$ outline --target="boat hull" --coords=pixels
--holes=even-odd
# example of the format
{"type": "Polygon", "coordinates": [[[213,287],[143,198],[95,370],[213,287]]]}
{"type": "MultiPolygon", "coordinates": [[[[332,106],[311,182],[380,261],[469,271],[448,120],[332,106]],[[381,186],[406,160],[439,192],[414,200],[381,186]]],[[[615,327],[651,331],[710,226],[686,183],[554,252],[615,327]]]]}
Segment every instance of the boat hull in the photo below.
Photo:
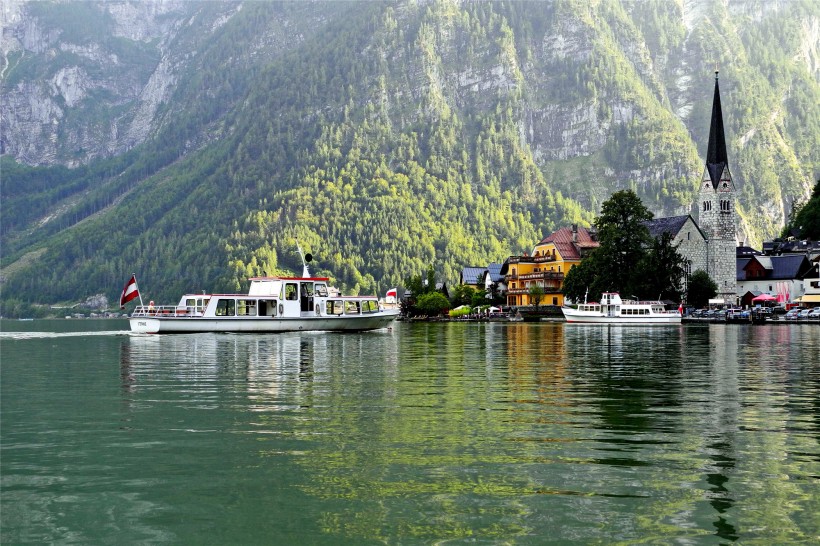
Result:
{"type": "Polygon", "coordinates": [[[564,309],[563,312],[567,323],[592,324],[634,325],[672,325],[681,324],[681,319],[680,315],[671,313],[667,316],[661,315],[631,316],[606,316],[600,313],[588,313],[580,312],[564,309]]]}
{"type": "Polygon", "coordinates": [[[299,331],[337,331],[344,332],[373,330],[388,327],[398,315],[398,310],[387,310],[359,316],[287,317],[242,317],[220,318],[196,317],[133,317],[129,319],[132,332],[153,334],[162,333],[199,333],[203,332],[234,333],[273,333],[299,331]]]}

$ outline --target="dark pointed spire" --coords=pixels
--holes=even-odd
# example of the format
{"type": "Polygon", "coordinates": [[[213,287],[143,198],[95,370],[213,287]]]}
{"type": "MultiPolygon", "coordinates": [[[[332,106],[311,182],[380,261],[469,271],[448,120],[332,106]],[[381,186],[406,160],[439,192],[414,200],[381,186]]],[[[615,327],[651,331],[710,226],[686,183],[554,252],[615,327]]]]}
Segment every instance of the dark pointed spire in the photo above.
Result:
{"type": "Polygon", "coordinates": [[[716,187],[724,170],[728,163],[723,122],[718,80],[718,71],[715,71],[715,82],[712,115],[706,160],[706,166],[709,172],[713,186],[716,187]]]}

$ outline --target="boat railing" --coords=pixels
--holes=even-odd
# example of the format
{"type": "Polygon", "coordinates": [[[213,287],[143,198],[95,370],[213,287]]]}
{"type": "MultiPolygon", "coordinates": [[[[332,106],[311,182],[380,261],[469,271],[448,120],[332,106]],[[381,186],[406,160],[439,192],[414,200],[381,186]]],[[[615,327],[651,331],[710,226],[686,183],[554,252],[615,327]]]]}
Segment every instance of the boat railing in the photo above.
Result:
{"type": "Polygon", "coordinates": [[[155,306],[147,305],[141,305],[136,307],[131,316],[136,317],[170,316],[190,316],[194,315],[189,311],[189,308],[170,305],[155,306]]]}

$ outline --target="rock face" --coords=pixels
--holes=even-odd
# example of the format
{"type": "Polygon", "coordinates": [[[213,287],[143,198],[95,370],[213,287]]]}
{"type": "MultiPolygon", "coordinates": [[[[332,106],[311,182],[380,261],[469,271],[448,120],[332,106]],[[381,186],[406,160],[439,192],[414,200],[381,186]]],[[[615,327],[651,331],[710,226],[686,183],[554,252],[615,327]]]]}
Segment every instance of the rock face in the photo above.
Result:
{"type": "MultiPolygon", "coordinates": [[[[738,91],[729,96],[736,112],[749,111],[756,101],[772,106],[771,112],[735,122],[732,167],[739,183],[758,189],[758,179],[773,180],[764,191],[745,191],[749,209],[772,210],[773,220],[758,214],[755,227],[744,226],[744,240],[755,240],[754,231],[771,232],[781,225],[788,201],[808,197],[812,183],[809,164],[795,143],[769,144],[770,134],[798,133],[784,122],[784,111],[808,88],[809,103],[820,65],[820,16],[805,17],[795,35],[794,59],[814,80],[790,80],[779,87],[760,85],[767,94],[748,101],[741,90],[744,74],[761,72],[733,50],[743,50],[737,26],[754,25],[786,9],[783,0],[691,0],[655,3],[612,0],[580,7],[571,2],[535,2],[528,25],[504,16],[505,7],[471,9],[479,3],[444,0],[432,2],[399,2],[381,8],[380,18],[369,19],[362,45],[383,51],[387,68],[371,74],[366,66],[355,85],[385,78],[376,99],[381,104],[392,100],[391,121],[405,130],[425,121],[445,120],[454,108],[463,118],[508,104],[523,144],[559,191],[592,211],[614,190],[631,187],[650,200],[657,215],[686,214],[702,164],[706,94],[713,57],[731,59],[738,91]],[[760,170],[770,163],[758,147],[777,160],[778,170],[766,176],[760,170]]],[[[378,3],[299,2],[202,2],[186,0],[29,1],[5,0],[0,6],[2,21],[2,64],[0,68],[0,152],[28,165],[79,165],[125,153],[185,118],[208,118],[185,136],[187,151],[206,139],[219,138],[218,118],[233,107],[215,92],[228,81],[223,68],[238,67],[249,77],[227,86],[255,85],[252,77],[264,71],[271,57],[295,48],[336,21],[340,23],[322,39],[333,39],[356,18],[342,19],[346,12],[364,12],[378,3]],[[243,34],[226,32],[243,20],[265,19],[265,26],[243,34]],[[204,66],[219,76],[200,82],[197,77],[204,66]],[[220,111],[203,113],[203,105],[220,111]],[[221,64],[211,62],[222,51],[221,64]]],[[[294,75],[304,69],[332,71],[332,67],[294,66],[294,75]]]]}
{"type": "MultiPolygon", "coordinates": [[[[46,12],[38,4],[11,0],[3,6],[2,65],[2,101],[0,105],[2,152],[30,165],[64,164],[70,166],[86,163],[95,158],[120,154],[145,140],[162,122],[157,113],[160,105],[170,97],[178,81],[178,71],[192,51],[170,46],[190,24],[190,20],[200,8],[200,3],[174,0],[158,2],[126,1],[116,2],[59,4],[56,12],[46,12]],[[89,26],[81,33],[69,33],[58,15],[80,7],[81,15],[89,26]]],[[[225,3],[221,11],[210,10],[206,14],[214,23],[237,9],[237,4],[225,3]]]]}

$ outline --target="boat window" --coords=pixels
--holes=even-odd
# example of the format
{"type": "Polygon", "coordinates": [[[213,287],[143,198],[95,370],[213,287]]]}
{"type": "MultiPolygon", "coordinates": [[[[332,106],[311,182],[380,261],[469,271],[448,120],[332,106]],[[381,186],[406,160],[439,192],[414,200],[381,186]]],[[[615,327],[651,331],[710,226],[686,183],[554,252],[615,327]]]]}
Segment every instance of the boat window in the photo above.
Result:
{"type": "Polygon", "coordinates": [[[366,300],[362,302],[363,312],[374,312],[378,311],[378,305],[377,301],[373,300],[366,300]]]}
{"type": "Polygon", "coordinates": [[[314,295],[314,287],[313,283],[306,282],[302,282],[304,283],[301,283],[303,296],[310,297],[314,295]]]}
{"type": "Polygon", "coordinates": [[[187,298],[186,301],[186,306],[189,307],[193,307],[196,305],[196,301],[195,298],[187,298]]]}
{"type": "Polygon", "coordinates": [[[322,283],[316,283],[315,286],[316,294],[320,297],[327,297],[328,293],[326,284],[322,283]]]}
{"type": "Polygon", "coordinates": [[[257,304],[256,300],[238,300],[236,308],[237,316],[257,316],[257,304]]]}
{"type": "Polygon", "coordinates": [[[293,283],[287,283],[285,286],[285,299],[290,301],[294,301],[298,300],[298,288],[297,284],[293,283]]]}
{"type": "Polygon", "coordinates": [[[326,310],[328,315],[340,315],[344,313],[344,308],[343,301],[339,300],[328,300],[326,303],[326,310]]]}
{"type": "Polygon", "coordinates": [[[232,299],[221,299],[217,301],[217,306],[215,312],[216,316],[235,316],[235,301],[232,299]]]}
{"type": "Polygon", "coordinates": [[[277,300],[259,300],[258,307],[258,316],[268,316],[272,317],[277,315],[277,300]]]}
{"type": "Polygon", "coordinates": [[[360,314],[360,308],[359,301],[345,301],[345,314],[360,314]]]}

